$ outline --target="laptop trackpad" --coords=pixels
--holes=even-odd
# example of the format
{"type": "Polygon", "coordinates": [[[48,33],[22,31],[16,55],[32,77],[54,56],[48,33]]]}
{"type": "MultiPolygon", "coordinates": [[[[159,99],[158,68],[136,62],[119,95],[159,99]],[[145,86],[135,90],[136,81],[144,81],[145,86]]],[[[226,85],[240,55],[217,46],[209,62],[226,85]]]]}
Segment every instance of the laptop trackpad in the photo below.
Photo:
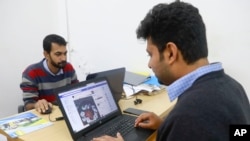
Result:
{"type": "Polygon", "coordinates": [[[125,137],[123,137],[124,139],[130,141],[130,140],[133,141],[144,141],[148,139],[154,132],[154,130],[145,129],[139,128],[134,128],[134,131],[131,132],[125,135],[125,137]]]}

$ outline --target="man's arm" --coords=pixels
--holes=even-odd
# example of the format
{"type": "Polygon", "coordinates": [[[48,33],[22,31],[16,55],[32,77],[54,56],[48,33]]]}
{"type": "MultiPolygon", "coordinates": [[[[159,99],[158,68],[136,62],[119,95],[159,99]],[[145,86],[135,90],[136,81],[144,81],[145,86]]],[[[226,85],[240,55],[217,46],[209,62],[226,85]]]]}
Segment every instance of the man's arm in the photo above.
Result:
{"type": "Polygon", "coordinates": [[[25,110],[31,110],[35,108],[35,105],[36,101],[32,100],[30,101],[26,101],[24,106],[25,110]]]}
{"type": "Polygon", "coordinates": [[[20,87],[23,92],[22,97],[23,95],[23,98],[25,110],[30,110],[35,108],[34,106],[36,102],[36,100],[38,97],[38,88],[32,81],[27,78],[23,76],[22,79],[22,83],[21,81],[20,87]]]}
{"type": "Polygon", "coordinates": [[[39,97],[38,90],[38,86],[36,82],[27,74],[32,74],[31,72],[27,71],[25,71],[22,75],[22,81],[20,85],[20,87],[23,92],[23,98],[25,111],[26,110],[36,109],[39,112],[44,111],[49,108],[48,107],[48,106],[52,106],[52,104],[48,102],[44,99],[38,100],[38,95],[39,97]]]}
{"type": "Polygon", "coordinates": [[[27,100],[25,104],[25,109],[28,110],[36,109],[36,111],[40,112],[38,113],[44,112],[50,107],[52,108],[53,105],[51,105],[53,104],[44,99],[42,99],[37,101],[29,100],[31,101],[27,100]]]}

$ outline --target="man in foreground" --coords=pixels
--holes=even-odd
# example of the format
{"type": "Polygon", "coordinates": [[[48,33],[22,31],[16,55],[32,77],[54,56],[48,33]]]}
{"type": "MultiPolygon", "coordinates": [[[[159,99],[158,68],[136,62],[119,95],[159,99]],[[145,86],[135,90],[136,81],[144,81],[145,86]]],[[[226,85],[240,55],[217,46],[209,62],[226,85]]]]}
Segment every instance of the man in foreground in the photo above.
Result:
{"type": "MultiPolygon", "coordinates": [[[[153,7],[141,22],[137,30],[137,38],[141,38],[147,41],[147,51],[150,57],[148,65],[153,71],[160,82],[168,86],[167,91],[168,95],[172,101],[178,98],[176,105],[166,118],[162,119],[153,113],[144,113],[139,116],[135,122],[135,127],[157,129],[157,141],[188,141],[224,141],[229,140],[229,127],[233,124],[250,124],[250,107],[248,98],[242,86],[235,80],[225,73],[221,63],[209,63],[208,58],[208,52],[205,25],[197,8],[187,3],[181,2],[174,2],[170,4],[159,4],[153,7]]],[[[94,138],[93,141],[123,141],[123,137],[117,132],[117,137],[103,136],[98,138],[94,138]]]]}

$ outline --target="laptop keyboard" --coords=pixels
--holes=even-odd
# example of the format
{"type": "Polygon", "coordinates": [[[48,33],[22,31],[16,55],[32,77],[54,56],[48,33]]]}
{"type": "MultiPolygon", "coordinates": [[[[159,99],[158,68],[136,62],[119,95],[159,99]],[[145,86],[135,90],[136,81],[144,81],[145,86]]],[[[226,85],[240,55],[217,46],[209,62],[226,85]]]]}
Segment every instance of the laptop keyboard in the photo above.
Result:
{"type": "Polygon", "coordinates": [[[105,129],[102,134],[105,135],[113,136],[115,137],[118,131],[122,136],[123,136],[130,132],[134,127],[134,118],[129,117],[125,116],[122,120],[113,124],[112,126],[105,129]]]}
{"type": "MultiPolygon", "coordinates": [[[[112,120],[112,124],[108,123],[109,126],[104,126],[98,129],[98,131],[92,132],[86,136],[82,136],[76,141],[90,141],[94,138],[99,137],[104,135],[108,135],[111,136],[116,137],[117,132],[118,132],[125,138],[123,139],[128,138],[126,139],[130,138],[130,132],[131,133],[135,133],[136,130],[135,129],[134,125],[136,117],[124,115],[121,118],[117,117],[117,119],[112,120]]],[[[136,140],[140,140],[140,141],[144,140],[148,137],[154,132],[150,130],[144,130],[142,135],[142,137],[140,137],[140,139],[137,138],[136,140]]],[[[136,136],[131,136],[133,138],[136,136]]],[[[141,131],[140,133],[142,133],[141,131]]]]}

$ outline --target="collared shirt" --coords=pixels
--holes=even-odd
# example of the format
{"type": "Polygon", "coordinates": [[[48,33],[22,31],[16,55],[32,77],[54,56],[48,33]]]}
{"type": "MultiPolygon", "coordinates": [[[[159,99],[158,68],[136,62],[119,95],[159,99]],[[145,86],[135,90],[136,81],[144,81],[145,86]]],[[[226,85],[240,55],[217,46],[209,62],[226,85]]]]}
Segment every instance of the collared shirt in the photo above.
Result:
{"type": "Polygon", "coordinates": [[[219,63],[214,63],[201,67],[190,73],[184,76],[177,80],[167,87],[167,92],[170,99],[170,101],[172,101],[176,99],[178,97],[186,90],[193,85],[194,82],[200,77],[206,74],[214,71],[218,71],[223,69],[222,66],[222,64],[218,62],[219,63]]]}
{"type": "Polygon", "coordinates": [[[61,68],[57,74],[55,74],[49,70],[48,65],[46,59],[44,59],[43,64],[44,67],[46,71],[48,71],[51,75],[55,76],[58,75],[63,74],[63,70],[61,68]]]}

